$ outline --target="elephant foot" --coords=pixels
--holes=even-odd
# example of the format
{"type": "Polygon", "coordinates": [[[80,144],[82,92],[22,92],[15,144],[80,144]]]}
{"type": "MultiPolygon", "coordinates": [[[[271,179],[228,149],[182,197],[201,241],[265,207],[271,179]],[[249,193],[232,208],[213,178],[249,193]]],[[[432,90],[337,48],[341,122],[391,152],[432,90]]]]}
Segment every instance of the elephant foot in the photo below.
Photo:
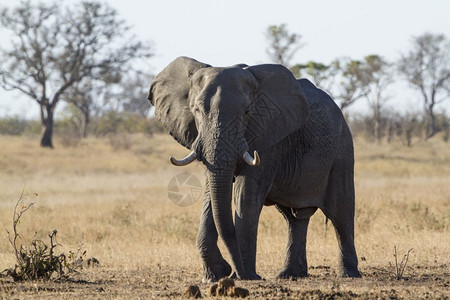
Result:
{"type": "Polygon", "coordinates": [[[220,263],[221,264],[209,265],[204,264],[203,268],[204,270],[204,275],[202,279],[202,283],[207,283],[216,282],[222,278],[227,277],[231,274],[232,269],[230,265],[224,260],[220,263]]]}
{"type": "Polygon", "coordinates": [[[308,276],[308,274],[307,270],[297,270],[287,269],[283,269],[277,274],[276,278],[279,279],[295,279],[308,276]]]}
{"type": "Polygon", "coordinates": [[[243,276],[238,277],[236,273],[237,272],[233,272],[233,274],[229,277],[233,279],[248,280],[262,280],[262,277],[256,273],[255,272],[247,274],[243,276]]]}
{"type": "Polygon", "coordinates": [[[348,268],[350,269],[345,269],[340,272],[341,277],[348,278],[346,277],[355,278],[360,278],[362,277],[358,269],[351,268],[353,269],[348,268]]]}

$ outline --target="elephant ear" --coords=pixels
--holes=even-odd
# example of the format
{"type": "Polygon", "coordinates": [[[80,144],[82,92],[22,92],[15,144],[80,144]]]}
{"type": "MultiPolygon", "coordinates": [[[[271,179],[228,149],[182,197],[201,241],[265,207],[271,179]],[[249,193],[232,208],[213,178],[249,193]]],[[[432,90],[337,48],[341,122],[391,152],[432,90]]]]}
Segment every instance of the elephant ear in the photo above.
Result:
{"type": "Polygon", "coordinates": [[[172,62],[162,71],[157,75],[150,88],[148,98],[153,106],[155,106],[155,115],[161,121],[165,127],[177,142],[189,149],[194,141],[198,134],[195,122],[194,117],[189,108],[190,78],[195,72],[202,68],[210,67],[211,66],[187,57],[179,57],[172,62]]]}
{"type": "Polygon", "coordinates": [[[280,65],[269,64],[248,67],[247,70],[251,72],[258,81],[258,87],[254,98],[249,107],[249,117],[246,134],[245,134],[247,142],[251,150],[263,151],[277,143],[290,134],[302,127],[309,114],[309,110],[304,92],[302,88],[288,69],[280,65]]]}

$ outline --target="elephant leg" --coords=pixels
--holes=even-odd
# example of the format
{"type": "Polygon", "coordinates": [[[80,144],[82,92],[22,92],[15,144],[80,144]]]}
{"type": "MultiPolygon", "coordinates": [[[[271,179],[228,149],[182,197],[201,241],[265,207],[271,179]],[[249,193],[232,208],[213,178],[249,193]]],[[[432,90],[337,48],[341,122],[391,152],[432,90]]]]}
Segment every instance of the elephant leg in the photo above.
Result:
{"type": "Polygon", "coordinates": [[[338,221],[334,221],[334,225],[339,246],[340,250],[340,257],[339,261],[340,271],[342,277],[362,277],[358,269],[358,264],[356,252],[354,245],[354,241],[353,230],[351,227],[353,227],[353,224],[343,224],[338,221]]]}
{"type": "Polygon", "coordinates": [[[264,197],[260,187],[255,180],[245,176],[240,176],[236,178],[234,187],[235,207],[235,224],[236,234],[245,270],[251,279],[258,280],[262,278],[256,273],[256,261],[257,239],[257,234],[259,218],[262,209],[264,197]]]}
{"type": "Polygon", "coordinates": [[[307,231],[310,218],[316,211],[318,207],[310,207],[297,210],[294,216],[291,208],[276,205],[276,207],[280,213],[284,216],[288,226],[288,235],[287,252],[284,264],[284,268],[278,273],[277,278],[293,278],[304,277],[308,275],[308,271],[306,253],[306,243],[307,231]]]}
{"type": "Polygon", "coordinates": [[[203,269],[204,271],[203,282],[215,282],[222,278],[230,275],[232,270],[230,265],[225,260],[222,256],[217,244],[218,239],[218,235],[213,218],[211,207],[211,201],[209,193],[209,186],[207,181],[206,186],[206,190],[198,234],[196,243],[203,262],[203,269]]]}
{"type": "Polygon", "coordinates": [[[351,170],[343,167],[336,168],[335,166],[330,174],[329,188],[327,198],[327,203],[324,212],[334,225],[336,235],[340,250],[339,263],[341,276],[346,277],[361,277],[358,267],[358,262],[354,242],[354,225],[355,203],[355,198],[353,174],[353,164],[343,164],[352,166],[351,170]]]}

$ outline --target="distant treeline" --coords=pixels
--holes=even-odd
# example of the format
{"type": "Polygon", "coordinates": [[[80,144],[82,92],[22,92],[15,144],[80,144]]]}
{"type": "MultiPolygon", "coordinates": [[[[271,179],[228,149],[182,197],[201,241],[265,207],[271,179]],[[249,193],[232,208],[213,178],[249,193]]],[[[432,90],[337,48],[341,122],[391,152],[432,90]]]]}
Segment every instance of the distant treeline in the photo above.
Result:
{"type": "MultiPolygon", "coordinates": [[[[131,134],[140,133],[150,136],[156,133],[163,133],[165,130],[160,122],[154,117],[143,117],[135,113],[110,111],[99,117],[92,119],[86,130],[89,136],[98,137],[108,137],[121,134],[131,134]]],[[[419,114],[400,114],[396,113],[390,116],[384,116],[381,121],[381,126],[380,130],[383,141],[389,143],[393,141],[398,141],[410,147],[413,140],[427,140],[427,126],[426,117],[419,114]]],[[[40,135],[42,131],[42,125],[40,121],[36,120],[27,120],[15,115],[14,117],[8,117],[0,118],[0,135],[31,136],[36,135],[40,135]]],[[[374,121],[371,116],[360,114],[352,114],[351,117],[347,117],[349,125],[353,134],[354,138],[362,138],[368,141],[374,142],[378,141],[373,130],[374,125],[374,121]]],[[[66,141],[66,144],[70,144],[70,140],[80,140],[85,135],[80,129],[79,124],[74,118],[69,117],[55,121],[55,132],[56,136],[66,141]]],[[[442,134],[435,138],[441,138],[447,143],[450,138],[450,117],[443,113],[437,115],[436,122],[438,129],[442,134]]]]}
{"type": "MultiPolygon", "coordinates": [[[[412,145],[413,140],[418,140],[425,141],[430,138],[428,130],[429,130],[427,116],[420,114],[403,114],[395,113],[390,116],[386,114],[380,120],[380,140],[376,135],[373,129],[375,125],[375,120],[371,115],[353,114],[348,122],[354,138],[363,138],[368,141],[373,142],[380,142],[384,141],[388,143],[395,141],[400,141],[409,147],[412,145]]],[[[450,138],[450,117],[444,113],[440,113],[436,115],[436,127],[437,131],[443,133],[435,138],[442,138],[444,142],[448,142],[450,138]]]]}
{"type": "MultiPolygon", "coordinates": [[[[142,133],[150,135],[155,133],[164,131],[161,123],[154,118],[147,118],[128,112],[119,112],[111,111],[99,117],[93,118],[87,127],[88,135],[96,137],[102,137],[113,134],[128,133],[142,133]]],[[[9,116],[0,118],[0,135],[13,135],[17,136],[26,135],[41,135],[43,128],[41,120],[27,120],[18,116],[9,116]]],[[[74,138],[82,138],[84,133],[80,130],[79,122],[74,118],[69,117],[62,119],[56,119],[54,126],[55,134],[61,136],[65,135],[74,138]]]]}

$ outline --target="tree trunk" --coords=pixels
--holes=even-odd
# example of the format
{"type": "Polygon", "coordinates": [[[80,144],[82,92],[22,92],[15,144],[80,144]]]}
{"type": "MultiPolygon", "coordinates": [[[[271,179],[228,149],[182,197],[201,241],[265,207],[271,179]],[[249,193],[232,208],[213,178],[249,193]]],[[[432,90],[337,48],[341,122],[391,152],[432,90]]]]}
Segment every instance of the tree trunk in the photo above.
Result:
{"type": "Polygon", "coordinates": [[[436,125],[436,119],[434,113],[434,103],[431,103],[428,107],[428,120],[429,124],[428,125],[428,129],[427,138],[430,138],[434,136],[438,131],[436,125]]]}
{"type": "Polygon", "coordinates": [[[376,141],[379,145],[381,142],[381,125],[380,109],[377,104],[376,108],[375,106],[374,119],[374,133],[376,141]]]}
{"type": "Polygon", "coordinates": [[[381,144],[381,129],[379,117],[377,116],[375,119],[374,129],[375,133],[376,142],[379,144],[381,144]]]}
{"type": "Polygon", "coordinates": [[[53,111],[50,106],[51,105],[46,105],[45,108],[46,115],[43,119],[42,121],[44,126],[44,130],[42,138],[40,143],[41,147],[44,147],[53,148],[52,138],[53,134],[53,127],[54,123],[53,118],[53,111]]]}
{"type": "Polygon", "coordinates": [[[78,128],[79,126],[79,137],[82,138],[86,138],[87,136],[86,124],[86,120],[85,116],[82,116],[79,121],[78,128]]]}
{"type": "Polygon", "coordinates": [[[81,132],[83,138],[86,138],[87,136],[87,128],[90,121],[90,110],[88,109],[84,109],[83,112],[83,116],[81,132]]]}
{"type": "Polygon", "coordinates": [[[387,142],[388,144],[391,143],[392,139],[394,135],[394,123],[392,119],[391,118],[388,122],[388,127],[387,138],[387,142]]]}

